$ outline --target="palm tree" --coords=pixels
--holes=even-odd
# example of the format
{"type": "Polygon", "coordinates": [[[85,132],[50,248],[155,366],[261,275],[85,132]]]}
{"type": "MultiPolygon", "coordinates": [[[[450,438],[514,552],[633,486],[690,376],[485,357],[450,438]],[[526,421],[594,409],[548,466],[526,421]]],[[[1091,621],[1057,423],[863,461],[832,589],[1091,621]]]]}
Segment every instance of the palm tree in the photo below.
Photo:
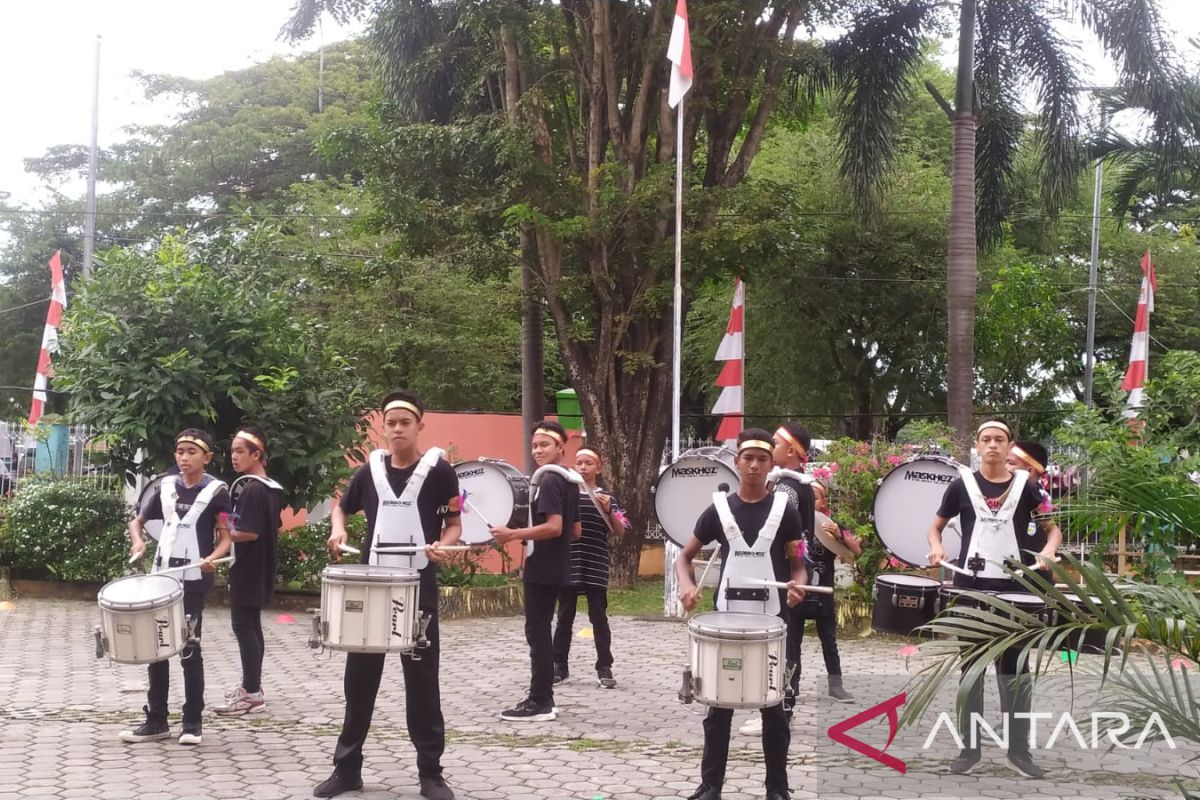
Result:
{"type": "MultiPolygon", "coordinates": [[[[972,428],[974,321],[976,286],[976,241],[986,246],[999,242],[1008,209],[1017,148],[1028,128],[1040,153],[1042,205],[1049,214],[1057,212],[1072,195],[1084,163],[1080,137],[1081,68],[1074,46],[1054,29],[1055,20],[1079,21],[1097,37],[1106,55],[1116,63],[1125,85],[1140,87],[1153,121],[1152,142],[1164,146],[1178,139],[1182,107],[1176,96],[1180,82],[1168,36],[1164,32],[1156,0],[960,0],[957,80],[954,106],[938,97],[953,126],[953,164],[948,263],[949,420],[964,443],[972,428]],[[1036,114],[1031,129],[1021,103],[1024,90],[1036,91],[1036,114]]],[[[831,45],[831,76],[840,98],[841,171],[869,218],[886,184],[907,89],[905,71],[913,66],[911,46],[945,22],[944,4],[929,0],[881,1],[869,3],[852,18],[847,35],[831,45]]]]}

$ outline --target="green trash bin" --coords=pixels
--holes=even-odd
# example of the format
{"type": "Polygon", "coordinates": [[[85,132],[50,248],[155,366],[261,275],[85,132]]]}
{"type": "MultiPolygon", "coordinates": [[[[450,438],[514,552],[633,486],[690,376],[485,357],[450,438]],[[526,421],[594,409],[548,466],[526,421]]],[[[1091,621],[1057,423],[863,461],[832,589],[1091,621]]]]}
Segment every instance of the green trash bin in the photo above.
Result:
{"type": "Polygon", "coordinates": [[[578,399],[574,389],[568,388],[556,392],[556,398],[557,418],[566,430],[584,432],[583,420],[578,399]]]}

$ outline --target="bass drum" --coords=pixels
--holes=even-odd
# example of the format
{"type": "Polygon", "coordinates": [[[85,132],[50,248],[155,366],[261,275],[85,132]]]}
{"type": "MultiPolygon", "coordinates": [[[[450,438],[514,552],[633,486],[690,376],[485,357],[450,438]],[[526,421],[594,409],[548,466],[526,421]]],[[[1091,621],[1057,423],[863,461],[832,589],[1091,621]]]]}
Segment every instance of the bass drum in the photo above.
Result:
{"type": "Polygon", "coordinates": [[[528,480],[518,469],[504,461],[483,458],[476,460],[459,462],[453,466],[458,478],[460,494],[470,505],[464,502],[460,517],[462,528],[461,543],[469,545],[489,544],[493,539],[488,524],[510,527],[525,527],[528,523],[530,489],[528,480]]]}
{"type": "MultiPolygon", "coordinates": [[[[947,486],[959,476],[959,463],[947,457],[923,455],[911,458],[898,465],[880,480],[873,501],[872,518],[881,542],[890,554],[904,563],[916,567],[928,567],[928,533],[947,486]]],[[[961,547],[961,533],[955,516],[943,531],[943,548],[949,561],[957,560],[961,547]]]]}
{"type": "Polygon", "coordinates": [[[738,474],[732,467],[718,459],[701,455],[685,455],[661,472],[653,490],[655,512],[660,526],[669,540],[681,547],[685,546],[693,535],[698,518],[712,504],[712,495],[718,491],[735,492],[739,482],[738,474]]]}
{"type": "MultiPolygon", "coordinates": [[[[137,498],[137,503],[134,513],[139,515],[148,500],[159,493],[162,481],[171,473],[161,473],[148,480],[137,498]]],[[[156,542],[160,540],[163,524],[163,519],[146,520],[143,527],[145,534],[156,542]]]]}

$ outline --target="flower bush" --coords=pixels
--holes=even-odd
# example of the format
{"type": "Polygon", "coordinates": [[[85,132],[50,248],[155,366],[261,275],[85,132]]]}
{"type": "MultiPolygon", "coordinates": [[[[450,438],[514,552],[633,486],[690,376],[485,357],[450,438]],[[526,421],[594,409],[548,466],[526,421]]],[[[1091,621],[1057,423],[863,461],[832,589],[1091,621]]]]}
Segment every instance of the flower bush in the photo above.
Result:
{"type": "Polygon", "coordinates": [[[3,507],[3,523],[0,527],[0,564],[11,566],[16,574],[33,579],[52,579],[74,582],[106,582],[127,572],[129,547],[126,530],[129,513],[122,496],[89,480],[27,479],[3,507]]]}

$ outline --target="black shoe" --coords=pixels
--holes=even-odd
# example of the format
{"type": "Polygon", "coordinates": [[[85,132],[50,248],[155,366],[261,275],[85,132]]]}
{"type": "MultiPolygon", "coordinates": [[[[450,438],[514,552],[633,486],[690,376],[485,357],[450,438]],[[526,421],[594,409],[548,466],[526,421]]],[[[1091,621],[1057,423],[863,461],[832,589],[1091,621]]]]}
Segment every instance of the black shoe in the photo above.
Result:
{"type": "Polygon", "coordinates": [[[511,708],[501,712],[500,717],[505,720],[514,721],[550,721],[555,719],[557,715],[557,710],[553,705],[542,706],[536,705],[527,698],[511,708]]]}
{"type": "Polygon", "coordinates": [[[198,722],[183,722],[182,731],[178,741],[182,745],[199,745],[202,741],[202,724],[198,722]]]}
{"type": "Polygon", "coordinates": [[[980,760],[981,754],[976,751],[962,751],[958,757],[952,761],[949,768],[951,774],[960,775],[965,775],[970,773],[980,760]]]}
{"type": "Polygon", "coordinates": [[[607,667],[602,667],[597,669],[597,681],[600,688],[611,689],[616,687],[617,683],[613,675],[611,668],[607,667]]]}
{"type": "Polygon", "coordinates": [[[165,721],[153,721],[147,720],[137,727],[130,730],[122,731],[119,735],[120,740],[127,743],[137,743],[165,739],[171,736],[169,724],[165,721]]]}
{"type": "Polygon", "coordinates": [[[420,778],[420,795],[431,800],[455,800],[455,794],[446,783],[442,777],[436,778],[420,778]]]}
{"type": "Polygon", "coordinates": [[[314,796],[323,798],[334,797],[343,793],[362,789],[363,783],[359,774],[351,774],[343,773],[335,769],[329,778],[317,785],[312,792],[314,796]]]}
{"type": "Polygon", "coordinates": [[[688,796],[687,800],[721,800],[721,792],[719,787],[714,787],[710,785],[702,783],[693,794],[688,796]]]}
{"type": "Polygon", "coordinates": [[[849,703],[854,702],[854,697],[844,689],[840,682],[836,683],[831,682],[829,688],[829,696],[838,702],[843,703],[849,703]]]}
{"type": "Polygon", "coordinates": [[[556,663],[553,668],[553,684],[557,685],[566,682],[569,678],[569,670],[566,665],[558,664],[556,663]]]}
{"type": "Polygon", "coordinates": [[[1008,754],[1008,761],[1011,767],[1026,778],[1036,779],[1040,779],[1044,777],[1045,771],[1036,765],[1033,761],[1029,753],[1014,753],[1010,751],[1008,754]]]}
{"type": "Polygon", "coordinates": [[[769,788],[767,790],[765,800],[791,800],[791,793],[790,789],[782,788],[769,788]]]}

